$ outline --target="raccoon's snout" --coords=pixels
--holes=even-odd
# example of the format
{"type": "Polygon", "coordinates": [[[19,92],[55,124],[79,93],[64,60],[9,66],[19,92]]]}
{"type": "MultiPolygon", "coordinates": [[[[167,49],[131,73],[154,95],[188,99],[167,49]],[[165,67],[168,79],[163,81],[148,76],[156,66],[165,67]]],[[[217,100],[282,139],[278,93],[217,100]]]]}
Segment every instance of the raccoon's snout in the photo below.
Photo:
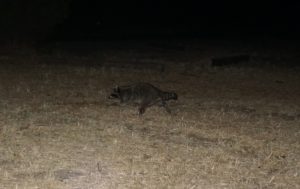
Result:
{"type": "Polygon", "coordinates": [[[120,98],[120,95],[117,93],[113,93],[107,98],[110,99],[120,98]]]}

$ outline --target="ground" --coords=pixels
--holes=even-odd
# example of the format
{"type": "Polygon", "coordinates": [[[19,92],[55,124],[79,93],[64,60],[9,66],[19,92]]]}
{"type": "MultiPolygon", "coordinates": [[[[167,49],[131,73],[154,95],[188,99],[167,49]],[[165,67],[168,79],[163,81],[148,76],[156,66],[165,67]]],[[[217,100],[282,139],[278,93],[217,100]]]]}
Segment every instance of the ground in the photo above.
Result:
{"type": "Polygon", "coordinates": [[[228,188],[292,188],[300,188],[300,82],[299,67],[286,64],[299,59],[291,55],[292,50],[280,45],[270,48],[260,44],[255,46],[242,43],[220,42],[146,42],[142,43],[125,41],[121,43],[104,43],[91,50],[88,43],[81,44],[79,49],[67,49],[76,45],[67,45],[60,49],[52,46],[52,51],[36,49],[14,49],[1,54],[0,62],[0,189],[22,188],[79,188],[228,188]],[[126,84],[138,81],[148,82],[162,89],[178,92],[179,100],[169,102],[172,114],[159,107],[150,107],[142,117],[138,115],[137,107],[130,105],[122,105],[107,98],[112,88],[117,84],[126,84]],[[211,57],[232,55],[241,53],[251,55],[249,62],[231,66],[211,67],[211,57]]]}

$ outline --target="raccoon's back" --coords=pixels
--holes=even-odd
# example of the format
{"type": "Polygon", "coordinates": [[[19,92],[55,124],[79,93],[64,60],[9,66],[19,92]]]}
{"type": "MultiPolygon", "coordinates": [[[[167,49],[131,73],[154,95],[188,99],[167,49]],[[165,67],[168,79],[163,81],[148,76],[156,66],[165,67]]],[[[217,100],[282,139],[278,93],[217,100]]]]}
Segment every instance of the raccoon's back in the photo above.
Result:
{"type": "Polygon", "coordinates": [[[136,103],[145,102],[150,102],[155,101],[160,98],[162,91],[150,84],[146,83],[135,83],[137,84],[132,84],[134,85],[120,87],[120,97],[123,102],[138,102],[136,103]]]}

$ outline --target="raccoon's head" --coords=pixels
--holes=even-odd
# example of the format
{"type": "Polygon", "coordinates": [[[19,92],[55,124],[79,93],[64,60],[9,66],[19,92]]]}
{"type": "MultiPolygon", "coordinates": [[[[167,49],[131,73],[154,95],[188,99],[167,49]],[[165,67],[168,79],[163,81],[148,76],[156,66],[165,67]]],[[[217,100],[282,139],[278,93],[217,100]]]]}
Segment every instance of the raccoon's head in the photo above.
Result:
{"type": "Polygon", "coordinates": [[[113,91],[108,98],[111,99],[116,98],[120,98],[120,90],[119,86],[116,86],[113,90],[113,91]]]}

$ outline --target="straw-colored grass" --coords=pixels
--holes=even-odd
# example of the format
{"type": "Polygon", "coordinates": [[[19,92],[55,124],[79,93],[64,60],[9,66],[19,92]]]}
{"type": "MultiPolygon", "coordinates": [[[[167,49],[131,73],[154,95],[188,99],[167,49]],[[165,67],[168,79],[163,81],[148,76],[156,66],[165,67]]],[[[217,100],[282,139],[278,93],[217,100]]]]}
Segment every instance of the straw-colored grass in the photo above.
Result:
{"type": "MultiPolygon", "coordinates": [[[[168,188],[281,188],[300,188],[300,77],[298,71],[288,69],[252,67],[240,68],[210,68],[206,66],[183,70],[184,65],[206,61],[208,57],[193,56],[192,62],[182,62],[188,60],[159,59],[160,63],[165,63],[168,69],[163,73],[153,70],[106,68],[86,65],[87,61],[108,61],[109,58],[121,63],[126,53],[108,53],[104,56],[82,58],[67,56],[58,60],[57,56],[2,57],[0,68],[0,189],[15,188],[21,189],[34,188],[168,188]],[[129,83],[135,81],[146,81],[166,90],[176,91],[179,96],[178,102],[170,102],[171,115],[158,107],[150,107],[143,116],[138,116],[137,106],[119,105],[117,101],[109,101],[107,97],[113,85],[129,83]]],[[[130,57],[139,55],[129,50],[130,57]]]]}

